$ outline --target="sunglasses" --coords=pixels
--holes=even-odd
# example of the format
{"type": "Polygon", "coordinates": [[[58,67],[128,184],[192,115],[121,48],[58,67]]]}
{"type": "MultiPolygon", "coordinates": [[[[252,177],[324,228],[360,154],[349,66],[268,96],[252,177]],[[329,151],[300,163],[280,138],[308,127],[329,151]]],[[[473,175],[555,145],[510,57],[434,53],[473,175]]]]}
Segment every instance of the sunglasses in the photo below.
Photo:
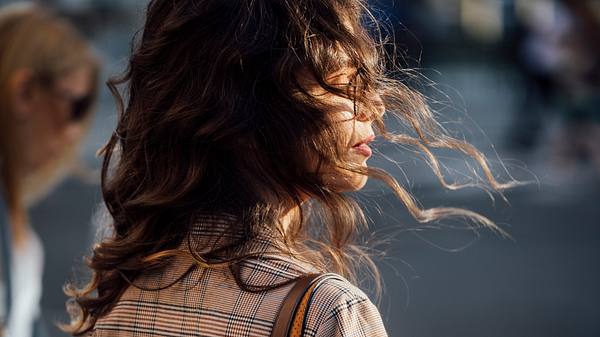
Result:
{"type": "Polygon", "coordinates": [[[81,121],[87,117],[91,111],[91,107],[94,101],[94,95],[91,93],[87,95],[80,97],[73,97],[66,93],[57,91],[54,91],[54,94],[60,98],[68,102],[69,108],[68,120],[75,123],[81,121]]]}
{"type": "Polygon", "coordinates": [[[60,99],[68,102],[69,106],[68,120],[75,123],[81,121],[87,117],[90,113],[92,104],[94,103],[95,97],[94,92],[91,92],[84,96],[78,97],[74,97],[70,94],[66,92],[58,90],[53,84],[53,81],[47,76],[40,76],[39,80],[42,85],[54,95],[60,99]]]}
{"type": "Polygon", "coordinates": [[[84,119],[89,113],[91,109],[91,106],[93,102],[93,95],[89,94],[83,97],[71,100],[70,109],[70,114],[69,114],[71,122],[78,122],[84,119]]]}

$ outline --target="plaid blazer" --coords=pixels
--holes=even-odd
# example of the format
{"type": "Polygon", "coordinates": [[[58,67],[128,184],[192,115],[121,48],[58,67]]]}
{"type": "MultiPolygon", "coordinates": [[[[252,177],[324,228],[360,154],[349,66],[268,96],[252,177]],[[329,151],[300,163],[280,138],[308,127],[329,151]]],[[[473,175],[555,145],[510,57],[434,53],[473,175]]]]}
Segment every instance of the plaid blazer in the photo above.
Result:
{"type": "MultiPolygon", "coordinates": [[[[198,268],[189,258],[178,257],[165,270],[143,274],[124,293],[109,313],[98,319],[90,335],[95,337],[166,336],[243,336],[249,337],[270,336],[278,311],[293,283],[270,290],[258,292],[241,290],[228,268],[198,268]]],[[[304,336],[343,336],[362,337],[387,336],[378,310],[363,292],[344,279],[326,281],[315,290],[306,315],[304,336]]],[[[244,284],[254,287],[273,286],[293,279],[305,273],[317,271],[312,267],[274,250],[272,238],[268,235],[252,241],[250,250],[259,254],[240,263],[240,274],[244,284]]],[[[230,216],[210,217],[205,217],[192,231],[188,243],[193,242],[198,248],[219,245],[232,237],[226,231],[228,222],[236,220],[230,216]]]]}

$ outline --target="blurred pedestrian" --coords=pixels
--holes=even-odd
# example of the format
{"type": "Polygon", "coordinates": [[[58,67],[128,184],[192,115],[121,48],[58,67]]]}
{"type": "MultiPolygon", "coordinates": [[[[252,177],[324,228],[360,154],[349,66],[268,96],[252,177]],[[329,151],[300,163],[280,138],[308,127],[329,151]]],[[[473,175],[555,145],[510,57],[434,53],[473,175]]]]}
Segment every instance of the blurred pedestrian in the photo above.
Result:
{"type": "Polygon", "coordinates": [[[594,42],[600,40],[600,15],[592,6],[591,2],[572,0],[560,0],[572,19],[571,28],[563,40],[561,53],[563,61],[557,76],[557,81],[560,88],[560,97],[563,101],[562,108],[562,127],[558,132],[554,146],[556,150],[556,158],[561,167],[568,168],[582,163],[591,165],[595,170],[596,177],[600,177],[600,45],[594,42]]]}
{"type": "Polygon", "coordinates": [[[42,290],[43,250],[40,240],[30,225],[27,209],[48,192],[67,173],[75,158],[78,146],[90,123],[92,106],[95,100],[98,65],[89,45],[71,24],[51,11],[29,3],[18,3],[0,8],[0,186],[6,205],[8,220],[4,222],[2,229],[5,241],[1,250],[2,265],[7,266],[1,280],[4,290],[4,322],[0,329],[5,336],[26,337],[38,335],[40,316],[39,304],[42,290]]]}
{"type": "Polygon", "coordinates": [[[364,292],[358,289],[358,267],[367,267],[378,278],[369,251],[354,240],[366,223],[364,213],[347,192],[361,189],[370,176],[384,181],[418,221],[430,222],[454,215],[497,230],[490,220],[473,212],[452,208],[421,209],[408,191],[384,170],[367,166],[375,136],[414,147],[424,153],[444,187],[462,187],[445,181],[430,147],[460,150],[478,160],[492,188],[501,189],[510,185],[496,182],[483,156],[470,145],[448,136],[436,121],[421,96],[387,74],[381,42],[367,33],[378,26],[361,0],[253,0],[233,1],[153,0],[148,6],[144,30],[131,56],[127,73],[110,84],[117,97],[120,117],[115,131],[102,152],[104,156],[102,183],[104,201],[110,214],[109,234],[96,244],[88,264],[94,275],[84,288],[69,287],[71,323],[64,329],[76,335],[111,336],[194,336],[286,336],[294,318],[293,333],[299,336],[387,336],[379,312],[364,292]],[[410,134],[392,134],[385,129],[384,111],[412,126],[410,134]],[[294,317],[298,296],[311,297],[302,304],[294,317]],[[119,84],[128,85],[124,101],[117,90],[119,84]]]}
{"type": "Polygon", "coordinates": [[[562,42],[570,29],[572,22],[571,18],[564,8],[551,1],[537,1],[530,4],[529,10],[523,12],[512,33],[510,41],[514,43],[513,57],[524,82],[523,100],[518,109],[511,128],[509,138],[511,147],[516,150],[534,150],[538,145],[545,124],[553,112],[552,108],[556,103],[557,94],[561,91],[557,82],[557,74],[564,70],[563,66],[562,42]]]}
{"type": "Polygon", "coordinates": [[[537,144],[537,139],[548,114],[552,109],[559,113],[560,125],[551,142],[551,154],[555,163],[562,169],[570,169],[582,163],[590,163],[600,173],[600,48],[597,43],[590,43],[600,38],[600,17],[593,9],[591,2],[575,0],[556,0],[552,1],[533,2],[529,11],[523,17],[522,30],[514,35],[522,40],[521,51],[520,68],[526,83],[525,99],[511,130],[511,139],[516,147],[527,150],[537,144]]]}

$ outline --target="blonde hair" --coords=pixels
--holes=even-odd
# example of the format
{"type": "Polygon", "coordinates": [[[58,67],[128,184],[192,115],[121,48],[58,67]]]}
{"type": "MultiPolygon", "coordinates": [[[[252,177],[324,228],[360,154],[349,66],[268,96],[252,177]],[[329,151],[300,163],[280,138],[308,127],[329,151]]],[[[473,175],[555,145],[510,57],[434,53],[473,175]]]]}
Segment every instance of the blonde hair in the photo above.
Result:
{"type": "MultiPolygon", "coordinates": [[[[25,144],[15,144],[14,117],[12,113],[13,105],[8,83],[12,75],[19,69],[29,69],[36,78],[53,81],[82,67],[91,67],[94,78],[93,90],[94,96],[96,91],[96,80],[98,73],[98,63],[89,45],[70,23],[59,17],[49,10],[31,3],[19,3],[0,8],[0,39],[2,46],[0,53],[0,160],[1,184],[5,191],[8,206],[11,211],[22,209],[47,191],[53,182],[57,181],[67,164],[72,163],[76,153],[77,143],[65,147],[61,155],[45,164],[34,173],[26,177],[19,177],[19,149],[25,144]]],[[[81,121],[85,128],[89,126],[91,118],[87,117],[81,121]]]]}

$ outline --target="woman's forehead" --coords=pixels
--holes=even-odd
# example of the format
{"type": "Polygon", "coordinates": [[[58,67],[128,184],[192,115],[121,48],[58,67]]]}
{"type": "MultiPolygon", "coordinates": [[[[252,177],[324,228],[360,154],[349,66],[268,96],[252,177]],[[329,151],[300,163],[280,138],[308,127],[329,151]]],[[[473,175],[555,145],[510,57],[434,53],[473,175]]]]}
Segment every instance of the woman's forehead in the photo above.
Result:
{"type": "MultiPolygon", "coordinates": [[[[346,66],[337,70],[324,75],[323,79],[327,83],[331,85],[347,84],[356,76],[357,70],[355,67],[350,67],[346,66]]],[[[298,72],[297,78],[299,82],[303,87],[308,88],[316,86],[320,87],[319,83],[314,73],[313,73],[307,69],[298,72]]]]}

